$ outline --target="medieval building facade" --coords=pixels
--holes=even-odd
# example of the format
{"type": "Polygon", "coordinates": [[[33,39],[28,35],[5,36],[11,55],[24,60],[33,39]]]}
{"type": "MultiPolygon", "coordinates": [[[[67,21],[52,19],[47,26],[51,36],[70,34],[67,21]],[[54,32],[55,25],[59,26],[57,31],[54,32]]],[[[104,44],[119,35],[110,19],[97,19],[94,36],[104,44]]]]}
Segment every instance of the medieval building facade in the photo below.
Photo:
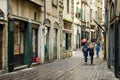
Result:
{"type": "Polygon", "coordinates": [[[118,0],[105,0],[105,16],[106,14],[105,18],[105,22],[106,34],[106,40],[107,38],[106,43],[106,47],[107,55],[108,59],[107,57],[108,64],[108,67],[113,71],[116,77],[120,77],[120,59],[119,61],[120,56],[119,52],[120,48],[119,50],[120,46],[119,47],[120,39],[120,8],[119,10],[120,1],[118,0]]]}
{"type": "MultiPolygon", "coordinates": [[[[91,19],[96,17],[92,15],[94,11],[93,10],[97,11],[96,7],[94,10],[93,5],[93,0],[92,2],[84,0],[0,0],[0,3],[4,3],[0,5],[0,69],[1,73],[10,72],[35,65],[40,63],[41,64],[52,62],[55,60],[60,59],[64,59],[72,56],[73,50],[74,49],[80,49],[81,45],[81,40],[82,38],[86,38],[91,40],[95,38],[96,38],[94,33],[96,33],[96,24],[92,23],[91,19]]],[[[101,13],[101,10],[100,12],[97,13],[101,13]]]]}

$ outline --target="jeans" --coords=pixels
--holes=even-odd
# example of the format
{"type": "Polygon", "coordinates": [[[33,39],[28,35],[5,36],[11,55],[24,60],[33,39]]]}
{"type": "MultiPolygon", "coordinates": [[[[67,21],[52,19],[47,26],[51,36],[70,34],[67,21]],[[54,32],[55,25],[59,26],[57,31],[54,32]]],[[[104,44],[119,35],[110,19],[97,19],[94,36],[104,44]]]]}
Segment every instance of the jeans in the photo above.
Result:
{"type": "Polygon", "coordinates": [[[93,56],[90,56],[91,62],[92,65],[93,63],[93,56]]]}
{"type": "Polygon", "coordinates": [[[84,62],[87,62],[87,56],[84,56],[84,62]]]}
{"type": "Polygon", "coordinates": [[[99,51],[96,51],[96,54],[98,58],[99,56],[99,51]]]}

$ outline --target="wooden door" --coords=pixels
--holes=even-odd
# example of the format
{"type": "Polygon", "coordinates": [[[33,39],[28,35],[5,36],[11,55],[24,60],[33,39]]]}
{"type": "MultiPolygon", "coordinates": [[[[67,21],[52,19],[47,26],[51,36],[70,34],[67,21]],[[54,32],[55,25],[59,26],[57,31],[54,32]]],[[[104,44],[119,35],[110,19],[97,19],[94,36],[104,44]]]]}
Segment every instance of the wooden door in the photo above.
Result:
{"type": "Polygon", "coordinates": [[[49,36],[50,28],[46,27],[45,32],[45,62],[49,61],[49,38],[50,40],[49,36]]]}
{"type": "Polygon", "coordinates": [[[115,33],[115,75],[116,77],[120,77],[120,23],[119,25],[120,20],[119,22],[116,22],[115,33]]]}
{"type": "Polygon", "coordinates": [[[53,53],[54,60],[57,59],[57,29],[54,29],[54,55],[53,53]]]}
{"type": "Polygon", "coordinates": [[[114,41],[115,37],[114,34],[115,36],[114,32],[115,34],[114,28],[114,24],[112,24],[110,28],[109,39],[109,63],[111,67],[114,67],[115,55],[115,51],[114,44],[115,42],[114,41]]]}

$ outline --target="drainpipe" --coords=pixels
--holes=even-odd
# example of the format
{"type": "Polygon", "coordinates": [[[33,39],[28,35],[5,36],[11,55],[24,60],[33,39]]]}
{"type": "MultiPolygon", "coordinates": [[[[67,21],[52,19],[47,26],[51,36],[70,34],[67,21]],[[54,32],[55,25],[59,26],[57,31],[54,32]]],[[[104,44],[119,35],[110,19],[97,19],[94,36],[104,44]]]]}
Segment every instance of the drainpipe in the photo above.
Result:
{"type": "Polygon", "coordinates": [[[11,0],[7,0],[7,11],[8,19],[11,11],[10,7],[11,8],[10,6],[11,0]]]}
{"type": "Polygon", "coordinates": [[[44,0],[44,23],[42,24],[45,24],[46,16],[46,0],[44,0]]]}
{"type": "Polygon", "coordinates": [[[14,52],[13,51],[14,45],[12,40],[14,39],[13,36],[13,26],[14,22],[13,24],[13,19],[10,19],[11,9],[11,5],[10,7],[11,3],[11,0],[7,0],[7,13],[8,27],[8,72],[12,72],[14,69],[14,62],[13,64],[14,60],[13,61],[14,52]]]}

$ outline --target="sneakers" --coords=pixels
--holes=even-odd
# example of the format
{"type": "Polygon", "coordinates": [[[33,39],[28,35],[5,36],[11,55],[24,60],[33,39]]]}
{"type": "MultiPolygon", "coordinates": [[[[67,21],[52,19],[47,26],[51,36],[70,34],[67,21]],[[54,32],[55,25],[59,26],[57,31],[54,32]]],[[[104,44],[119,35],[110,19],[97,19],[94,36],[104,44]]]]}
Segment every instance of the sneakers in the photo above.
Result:
{"type": "Polygon", "coordinates": [[[97,55],[96,58],[99,58],[99,55],[97,55]]]}
{"type": "MultiPolygon", "coordinates": [[[[84,65],[87,65],[87,62],[84,62],[84,65]]],[[[93,61],[91,64],[90,62],[90,65],[94,65],[93,61]]]]}
{"type": "Polygon", "coordinates": [[[93,62],[91,62],[91,65],[93,65],[93,62]]]}
{"type": "Polygon", "coordinates": [[[88,62],[84,62],[85,66],[87,63],[88,62]]]}

